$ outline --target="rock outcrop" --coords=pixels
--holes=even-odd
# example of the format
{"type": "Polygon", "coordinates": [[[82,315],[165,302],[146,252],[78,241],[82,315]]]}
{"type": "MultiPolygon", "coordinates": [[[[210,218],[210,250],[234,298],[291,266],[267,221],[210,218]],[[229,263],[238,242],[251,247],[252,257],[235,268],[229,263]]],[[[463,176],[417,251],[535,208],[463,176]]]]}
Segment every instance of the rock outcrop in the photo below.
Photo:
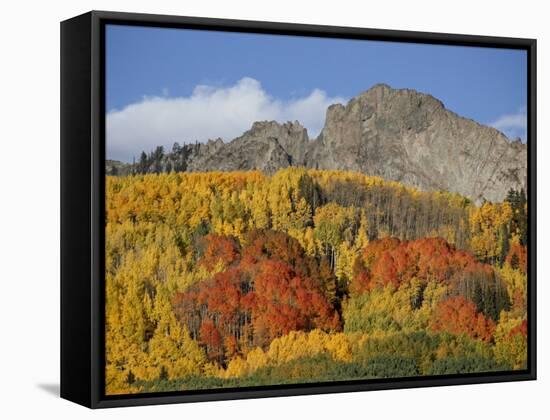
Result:
{"type": "Polygon", "coordinates": [[[431,96],[407,89],[395,90],[386,85],[377,85],[353,99],[345,106],[333,104],[327,111],[325,126],[317,140],[312,142],[306,158],[307,166],[322,169],[341,169],[352,170],[393,180],[424,190],[446,190],[462,194],[477,202],[483,200],[502,201],[510,188],[518,190],[526,187],[527,167],[527,146],[517,141],[512,142],[498,130],[461,117],[445,108],[442,102],[431,96]]]}
{"type": "Polygon", "coordinates": [[[299,122],[280,124],[274,121],[254,122],[252,127],[241,136],[228,143],[214,149],[205,149],[201,144],[187,166],[188,171],[209,171],[218,170],[225,171],[248,170],[258,169],[267,173],[272,173],[278,170],[292,165],[305,166],[305,157],[309,142],[307,131],[299,122]]]}

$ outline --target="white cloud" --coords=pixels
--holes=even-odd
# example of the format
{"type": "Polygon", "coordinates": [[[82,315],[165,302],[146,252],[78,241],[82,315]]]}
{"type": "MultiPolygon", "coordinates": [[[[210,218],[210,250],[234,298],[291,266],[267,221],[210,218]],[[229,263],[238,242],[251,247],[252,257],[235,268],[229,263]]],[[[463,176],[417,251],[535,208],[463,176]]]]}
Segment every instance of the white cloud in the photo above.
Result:
{"type": "Polygon", "coordinates": [[[111,159],[130,161],[134,155],[137,159],[142,150],[149,151],[158,145],[162,145],[169,149],[176,140],[181,144],[198,141],[203,142],[211,138],[221,137],[226,141],[233,139],[249,129],[254,121],[265,120],[275,120],[281,122],[298,120],[307,128],[310,137],[316,136],[323,127],[327,107],[334,103],[345,103],[346,99],[339,97],[328,97],[324,91],[315,88],[308,96],[285,101],[275,98],[266,92],[257,80],[250,78],[242,78],[234,86],[219,87],[198,84],[190,96],[172,98],[164,96],[144,97],[141,102],[131,104],[122,109],[109,112],[106,117],[107,157],[111,159]]]}
{"type": "Polygon", "coordinates": [[[528,139],[526,138],[527,132],[527,118],[526,107],[521,107],[516,114],[507,114],[503,115],[493,122],[488,124],[491,126],[503,132],[508,138],[513,139],[520,137],[524,143],[528,139]]]}

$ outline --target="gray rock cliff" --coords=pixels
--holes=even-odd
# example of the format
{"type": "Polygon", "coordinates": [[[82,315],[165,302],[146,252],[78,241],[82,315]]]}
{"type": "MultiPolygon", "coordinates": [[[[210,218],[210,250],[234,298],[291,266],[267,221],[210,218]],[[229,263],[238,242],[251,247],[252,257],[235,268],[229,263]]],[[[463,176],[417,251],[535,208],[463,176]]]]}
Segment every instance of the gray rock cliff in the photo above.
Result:
{"type": "Polygon", "coordinates": [[[406,89],[393,89],[386,85],[377,85],[349,101],[346,106],[332,105],[327,111],[325,126],[317,139],[311,143],[306,160],[306,166],[322,169],[339,169],[352,170],[393,180],[424,190],[446,190],[462,194],[477,202],[483,200],[502,201],[510,188],[518,190],[526,187],[527,167],[527,146],[517,141],[512,142],[498,130],[461,117],[445,108],[441,102],[432,96],[406,89]]]}

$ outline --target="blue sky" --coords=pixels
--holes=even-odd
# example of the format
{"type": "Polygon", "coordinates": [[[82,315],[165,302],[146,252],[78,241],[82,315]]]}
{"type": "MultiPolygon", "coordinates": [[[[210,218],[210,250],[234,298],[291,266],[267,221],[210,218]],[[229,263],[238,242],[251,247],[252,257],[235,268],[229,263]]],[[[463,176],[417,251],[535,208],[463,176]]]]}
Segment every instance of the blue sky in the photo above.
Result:
{"type": "Polygon", "coordinates": [[[498,128],[510,137],[520,136],[525,140],[527,64],[525,51],[480,48],[249,34],[108,25],[106,38],[107,124],[107,157],[129,161],[144,149],[149,150],[161,143],[167,147],[177,140],[181,143],[199,141],[220,137],[229,140],[247,129],[254,119],[299,119],[309,130],[311,138],[319,133],[324,121],[324,111],[330,103],[346,101],[377,83],[386,83],[395,88],[410,88],[429,93],[443,101],[447,108],[461,115],[498,128]]]}

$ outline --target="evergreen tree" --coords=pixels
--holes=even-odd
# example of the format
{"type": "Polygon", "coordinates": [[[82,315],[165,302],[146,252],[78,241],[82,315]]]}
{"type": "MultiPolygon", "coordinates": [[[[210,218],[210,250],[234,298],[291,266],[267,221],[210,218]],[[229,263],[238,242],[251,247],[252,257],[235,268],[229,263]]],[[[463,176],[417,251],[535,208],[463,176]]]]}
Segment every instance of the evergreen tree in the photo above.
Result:
{"type": "Polygon", "coordinates": [[[147,173],[149,164],[147,155],[144,150],[143,152],[142,150],[139,161],[137,169],[137,173],[142,174],[143,174],[147,173]]]}

